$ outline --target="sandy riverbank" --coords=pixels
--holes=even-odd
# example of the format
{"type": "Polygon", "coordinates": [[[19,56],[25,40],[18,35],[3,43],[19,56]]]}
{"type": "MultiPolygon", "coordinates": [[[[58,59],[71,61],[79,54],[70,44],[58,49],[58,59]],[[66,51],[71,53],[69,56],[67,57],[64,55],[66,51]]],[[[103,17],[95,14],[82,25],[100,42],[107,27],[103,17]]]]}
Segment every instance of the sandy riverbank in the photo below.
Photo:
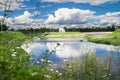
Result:
{"type": "Polygon", "coordinates": [[[113,32],[82,32],[85,34],[111,34],[113,32]]]}

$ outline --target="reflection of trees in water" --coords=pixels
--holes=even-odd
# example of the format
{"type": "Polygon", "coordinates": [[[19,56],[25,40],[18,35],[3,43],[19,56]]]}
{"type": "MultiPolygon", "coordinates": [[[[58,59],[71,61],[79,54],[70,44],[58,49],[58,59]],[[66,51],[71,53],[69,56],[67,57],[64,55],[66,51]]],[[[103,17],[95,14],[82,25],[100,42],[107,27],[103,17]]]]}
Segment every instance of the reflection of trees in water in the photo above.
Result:
{"type": "Polygon", "coordinates": [[[52,54],[51,55],[49,59],[58,64],[59,66],[59,64],[62,65],[60,64],[64,62],[61,62],[65,59],[72,60],[80,59],[81,58],[80,56],[90,53],[90,54],[92,53],[96,53],[95,50],[97,50],[98,47],[100,50],[105,50],[104,54],[103,52],[102,54],[101,52],[99,53],[104,55],[100,56],[100,58],[103,62],[107,62],[109,65],[113,64],[112,65],[111,67],[110,65],[111,73],[114,77],[115,74],[115,76],[119,74],[120,72],[120,49],[116,50],[115,48],[117,48],[117,47],[110,45],[96,44],[92,43],[91,45],[91,43],[77,42],[50,42],[44,41],[46,42],[36,42],[30,43],[29,47],[27,47],[28,49],[32,51],[31,57],[32,56],[34,57],[32,58],[39,59],[40,61],[40,57],[46,55],[46,51],[50,52],[50,51],[54,50],[56,51],[52,54]],[[112,59],[112,63],[109,62],[111,62],[111,61],[112,59]]]}
{"type": "MultiPolygon", "coordinates": [[[[98,50],[102,50],[105,52],[100,54],[105,54],[107,52],[113,51],[113,52],[117,51],[113,48],[115,48],[115,46],[109,45],[98,44],[83,42],[47,42],[47,39],[46,41],[40,42],[35,42],[31,44],[28,48],[30,50],[32,50],[33,54],[38,53],[40,54],[40,52],[46,52],[44,51],[48,49],[50,51],[56,49],[56,54],[55,52],[56,56],[57,56],[61,58],[62,58],[77,57],[87,53],[91,52],[95,53],[95,50],[100,49],[98,50]],[[57,46],[57,43],[59,43],[59,46],[57,46]],[[33,52],[34,51],[36,52],[33,52]]],[[[119,50],[118,52],[120,52],[119,50]]]]}

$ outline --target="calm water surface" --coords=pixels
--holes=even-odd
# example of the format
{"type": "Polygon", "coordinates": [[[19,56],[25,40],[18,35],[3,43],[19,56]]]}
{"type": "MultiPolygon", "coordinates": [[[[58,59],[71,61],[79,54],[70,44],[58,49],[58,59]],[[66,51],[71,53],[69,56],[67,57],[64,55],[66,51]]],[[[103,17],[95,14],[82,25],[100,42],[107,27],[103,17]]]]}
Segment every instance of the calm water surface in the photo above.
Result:
{"type": "Polygon", "coordinates": [[[96,53],[96,55],[102,59],[105,55],[110,56],[112,55],[113,57],[113,61],[114,61],[113,66],[113,68],[114,66],[113,71],[118,74],[119,73],[117,73],[120,68],[120,46],[107,45],[103,44],[98,44],[90,42],[86,41],[88,40],[83,39],[81,43],[80,41],[82,40],[78,39],[43,39],[37,38],[32,42],[31,42],[26,45],[25,44],[22,46],[30,55],[34,60],[35,61],[39,61],[46,55],[46,51],[49,55],[49,51],[50,52],[54,50],[56,51],[54,52],[52,52],[51,57],[50,55],[49,59],[52,63],[53,64],[57,64],[59,67],[63,65],[64,64],[64,60],[70,60],[79,59],[84,55],[88,53],[96,53]]]}
{"type": "Polygon", "coordinates": [[[63,60],[68,59],[68,60],[70,59],[74,59],[79,58],[83,55],[90,52],[92,53],[96,53],[97,56],[102,57],[107,54],[112,55],[110,54],[119,55],[120,51],[120,50],[118,50],[120,47],[120,46],[107,45],[103,44],[98,44],[85,41],[81,42],[80,43],[80,39],[38,39],[40,38],[36,39],[32,42],[29,43],[25,49],[25,45],[24,48],[31,56],[33,58],[37,60],[39,60],[47,53],[45,52],[49,50],[49,52],[55,50],[50,57],[50,60],[55,63],[60,64],[58,63],[63,63],[63,60]],[[56,45],[60,44],[59,45],[59,46],[56,45]]]}

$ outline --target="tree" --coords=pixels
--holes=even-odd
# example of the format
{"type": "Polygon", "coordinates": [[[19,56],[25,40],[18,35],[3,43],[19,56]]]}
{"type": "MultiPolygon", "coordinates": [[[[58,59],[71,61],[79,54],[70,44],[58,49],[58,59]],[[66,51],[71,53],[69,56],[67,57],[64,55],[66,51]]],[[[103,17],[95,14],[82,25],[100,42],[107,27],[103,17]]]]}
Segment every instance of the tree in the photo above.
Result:
{"type": "Polygon", "coordinates": [[[2,31],[4,31],[8,30],[8,26],[7,28],[6,24],[1,24],[0,22],[0,31],[2,27],[2,31]]]}
{"type": "MultiPolygon", "coordinates": [[[[10,11],[10,6],[12,5],[8,4],[9,2],[9,0],[4,0],[4,2],[0,2],[0,5],[4,6],[3,14],[3,18],[0,22],[0,30],[2,31],[7,28],[6,23],[5,22],[8,16],[7,12],[8,13],[13,11],[11,9],[10,11]]],[[[16,0],[15,1],[18,3],[18,1],[16,0]]]]}

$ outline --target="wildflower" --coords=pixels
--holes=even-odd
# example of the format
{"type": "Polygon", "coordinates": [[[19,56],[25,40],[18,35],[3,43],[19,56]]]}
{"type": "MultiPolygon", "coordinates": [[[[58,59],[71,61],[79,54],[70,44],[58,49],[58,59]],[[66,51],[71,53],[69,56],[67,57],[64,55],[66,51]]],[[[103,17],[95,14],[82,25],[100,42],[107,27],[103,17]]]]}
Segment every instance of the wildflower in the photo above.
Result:
{"type": "Polygon", "coordinates": [[[52,61],[48,60],[48,63],[52,63],[52,61]]]}
{"type": "Polygon", "coordinates": [[[65,59],[64,62],[65,62],[69,61],[65,59]]]}
{"type": "Polygon", "coordinates": [[[39,73],[35,72],[30,75],[34,76],[38,74],[39,73]]]}
{"type": "Polygon", "coordinates": [[[58,69],[57,71],[56,69],[56,73],[59,73],[58,69]]]}
{"type": "Polygon", "coordinates": [[[72,68],[73,67],[69,65],[68,68],[72,68]]]}
{"type": "Polygon", "coordinates": [[[50,71],[53,71],[53,69],[50,69],[50,71]]]}
{"type": "Polygon", "coordinates": [[[16,54],[18,52],[13,52],[13,54],[16,54]]]}
{"type": "Polygon", "coordinates": [[[43,62],[46,60],[42,59],[40,60],[43,62]]]}
{"type": "Polygon", "coordinates": [[[33,60],[33,58],[30,58],[30,60],[33,60]]]}
{"type": "Polygon", "coordinates": [[[15,54],[11,54],[11,56],[15,57],[17,55],[15,54]]]}
{"type": "Polygon", "coordinates": [[[63,73],[59,73],[59,76],[63,75],[61,74],[63,73]]]}
{"type": "Polygon", "coordinates": [[[50,78],[52,77],[48,75],[44,75],[44,77],[49,78],[50,78]]]}
{"type": "Polygon", "coordinates": [[[16,49],[12,49],[13,53],[15,50],[16,49]]]}

